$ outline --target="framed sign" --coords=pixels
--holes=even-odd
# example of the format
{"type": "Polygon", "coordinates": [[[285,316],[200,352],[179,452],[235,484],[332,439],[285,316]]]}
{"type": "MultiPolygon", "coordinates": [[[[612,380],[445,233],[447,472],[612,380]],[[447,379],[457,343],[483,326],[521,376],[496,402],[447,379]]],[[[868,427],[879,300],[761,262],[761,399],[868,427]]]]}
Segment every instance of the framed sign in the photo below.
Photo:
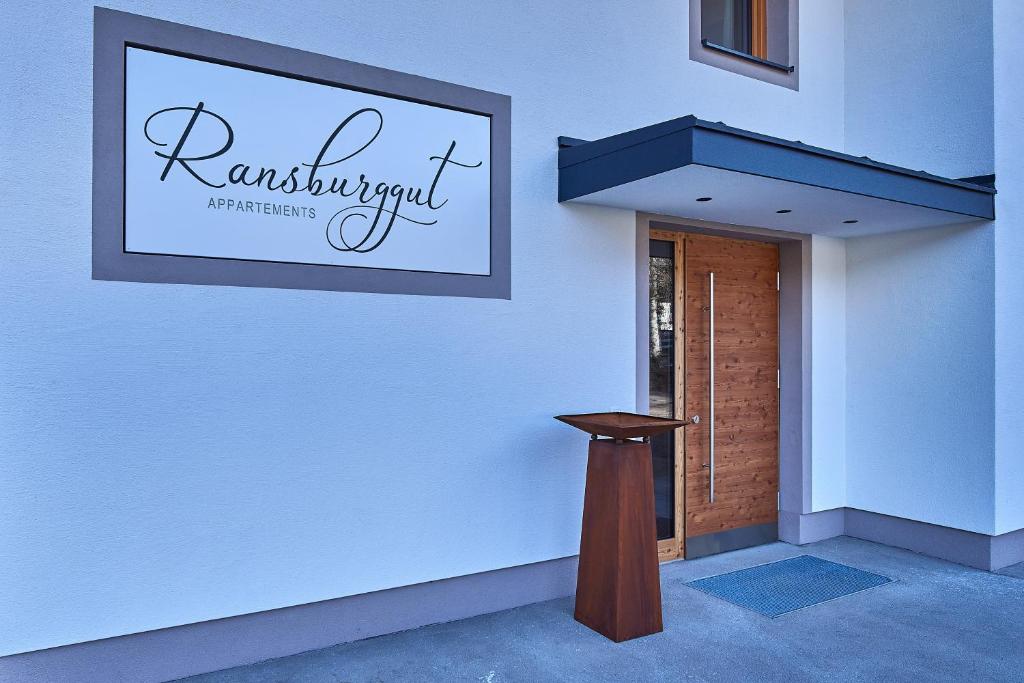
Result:
{"type": "Polygon", "coordinates": [[[510,99],[506,96],[107,9],[95,9],[94,82],[93,279],[510,298],[510,99]]]}

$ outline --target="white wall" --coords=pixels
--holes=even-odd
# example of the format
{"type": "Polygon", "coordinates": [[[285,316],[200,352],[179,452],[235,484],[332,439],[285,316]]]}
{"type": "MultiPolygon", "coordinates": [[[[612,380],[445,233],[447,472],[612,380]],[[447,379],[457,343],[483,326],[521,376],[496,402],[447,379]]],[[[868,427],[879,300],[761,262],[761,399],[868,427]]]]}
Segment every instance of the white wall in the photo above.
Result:
{"type": "MultiPolygon", "coordinates": [[[[994,317],[995,239],[991,223],[853,239],[847,242],[847,500],[851,507],[985,533],[994,530],[994,317]]],[[[991,4],[980,0],[916,0],[895,3],[882,0],[859,0],[845,3],[846,31],[846,152],[955,177],[993,172],[991,4]]]]}
{"type": "Polygon", "coordinates": [[[512,301],[501,301],[90,281],[91,75],[92,8],[90,2],[2,3],[0,65],[6,83],[0,105],[5,206],[0,227],[0,655],[324,599],[576,554],[587,437],[553,421],[551,415],[578,410],[634,407],[634,216],[628,212],[556,204],[556,135],[602,136],[689,113],[833,148],[842,143],[842,2],[802,2],[801,91],[793,92],[688,61],[686,2],[609,3],[377,0],[357,3],[206,3],[155,1],[110,5],[163,18],[512,95],[512,301]]]}
{"type": "Polygon", "coordinates": [[[849,507],[983,533],[992,533],[993,447],[993,236],[989,223],[905,232],[847,240],[847,495],[849,507]]]}
{"type": "Polygon", "coordinates": [[[811,511],[829,510],[846,505],[846,317],[846,240],[816,235],[811,238],[811,408],[811,511]]]}
{"type": "Polygon", "coordinates": [[[846,0],[845,5],[845,138],[846,152],[949,177],[961,177],[993,173],[993,142],[992,13],[990,0],[846,0]]]}
{"type": "Polygon", "coordinates": [[[1002,533],[1024,528],[1024,266],[1024,169],[1021,162],[1024,157],[1024,92],[1021,87],[1020,68],[1024,61],[1024,47],[1012,28],[1024,22],[1024,5],[1014,0],[996,0],[994,4],[995,50],[995,168],[999,193],[996,198],[995,247],[995,363],[996,371],[995,412],[996,419],[995,532],[1002,533]]]}

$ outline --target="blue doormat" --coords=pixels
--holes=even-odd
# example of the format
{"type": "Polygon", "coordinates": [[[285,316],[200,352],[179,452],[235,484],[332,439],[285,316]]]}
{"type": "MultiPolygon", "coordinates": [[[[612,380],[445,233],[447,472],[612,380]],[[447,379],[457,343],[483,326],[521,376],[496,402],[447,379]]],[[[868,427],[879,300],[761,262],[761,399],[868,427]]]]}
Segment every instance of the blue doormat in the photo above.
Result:
{"type": "Polygon", "coordinates": [[[889,583],[890,578],[808,555],[796,557],[688,582],[686,585],[748,609],[773,617],[889,583]]]}

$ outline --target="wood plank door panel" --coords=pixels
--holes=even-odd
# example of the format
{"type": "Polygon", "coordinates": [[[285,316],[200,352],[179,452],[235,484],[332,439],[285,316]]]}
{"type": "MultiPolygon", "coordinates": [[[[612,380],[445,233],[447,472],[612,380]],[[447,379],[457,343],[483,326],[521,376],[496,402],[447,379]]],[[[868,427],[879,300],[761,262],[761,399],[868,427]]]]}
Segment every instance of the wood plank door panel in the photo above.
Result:
{"type": "Polygon", "coordinates": [[[684,365],[685,415],[700,414],[703,422],[679,431],[685,437],[685,529],[687,556],[690,548],[699,546],[690,539],[777,523],[779,398],[777,381],[778,361],[778,247],[772,244],[711,236],[688,234],[685,239],[684,365]],[[711,430],[709,403],[709,380],[710,276],[714,272],[715,322],[715,501],[710,500],[709,434],[711,430]]]}

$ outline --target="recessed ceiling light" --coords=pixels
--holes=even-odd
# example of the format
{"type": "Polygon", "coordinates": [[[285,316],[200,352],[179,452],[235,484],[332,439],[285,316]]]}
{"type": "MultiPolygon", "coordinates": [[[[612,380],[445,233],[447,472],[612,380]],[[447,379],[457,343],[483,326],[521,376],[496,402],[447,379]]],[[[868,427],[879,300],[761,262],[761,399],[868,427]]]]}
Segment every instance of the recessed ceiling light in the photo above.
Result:
{"type": "Polygon", "coordinates": [[[696,199],[696,201],[701,202],[707,202],[712,200],[712,198],[710,197],[700,197],[696,199]]]}
{"type": "Polygon", "coordinates": [[[787,209],[779,209],[781,210],[777,210],[776,213],[781,214],[786,214],[791,212],[793,210],[787,209]]]}
{"type": "Polygon", "coordinates": [[[847,220],[844,220],[843,223],[846,224],[853,224],[858,223],[858,220],[856,219],[851,219],[847,220]]]}

